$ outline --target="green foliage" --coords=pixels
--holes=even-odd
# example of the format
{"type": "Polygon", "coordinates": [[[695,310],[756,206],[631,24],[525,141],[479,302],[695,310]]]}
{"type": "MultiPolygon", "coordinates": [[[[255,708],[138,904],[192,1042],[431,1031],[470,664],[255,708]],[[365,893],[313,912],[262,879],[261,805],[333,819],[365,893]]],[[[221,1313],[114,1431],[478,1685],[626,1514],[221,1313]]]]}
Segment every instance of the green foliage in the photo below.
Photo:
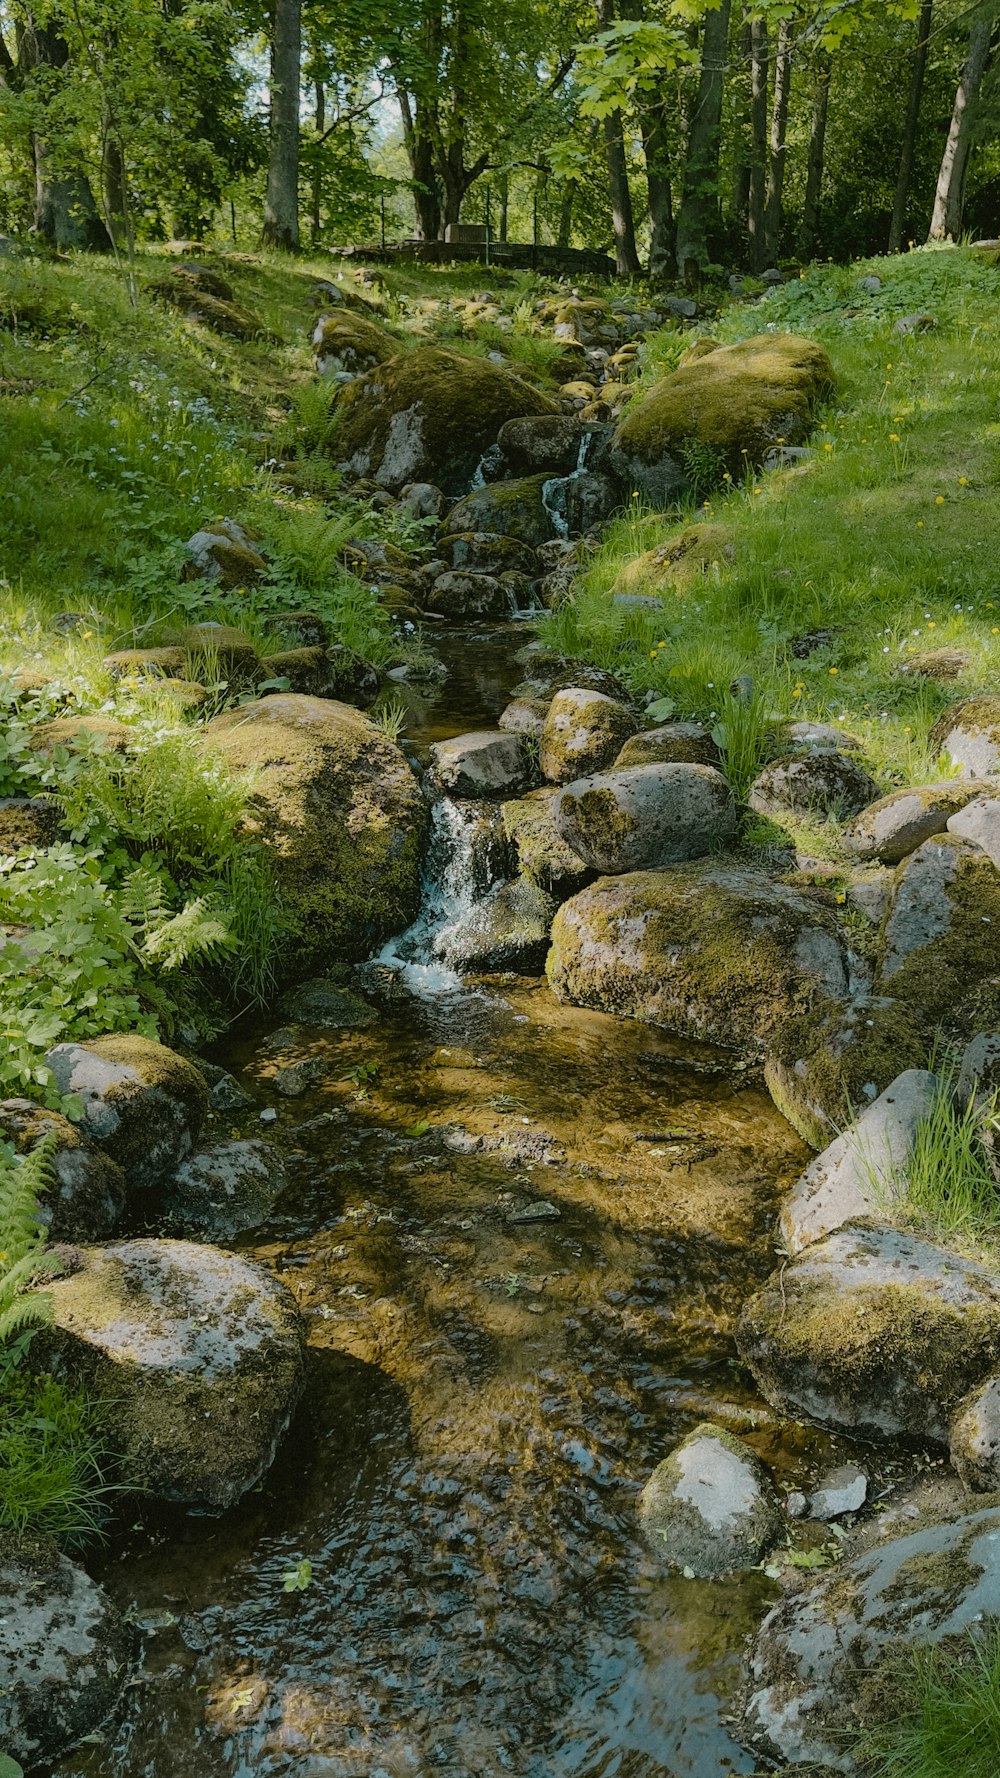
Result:
{"type": "Polygon", "coordinates": [[[307,1559],[301,1559],[282,1574],[282,1590],[286,1593],[292,1593],[307,1590],[312,1581],[313,1573],[312,1563],[307,1559]]]}
{"type": "Polygon", "coordinates": [[[728,693],[719,701],[719,717],[712,731],[712,737],[724,756],[725,771],[735,797],[743,801],[770,752],[773,724],[764,700],[756,695],[743,699],[728,693]]]}
{"type": "Polygon", "coordinates": [[[31,1287],[37,1274],[58,1264],[45,1250],[45,1231],[39,1219],[38,1197],[51,1182],[51,1157],[55,1144],[54,1136],[47,1136],[25,1158],[16,1157],[6,1143],[0,1145],[0,1366],[10,1367],[23,1350],[25,1333],[50,1323],[53,1314],[50,1295],[31,1287]]]}
{"type": "Polygon", "coordinates": [[[34,1373],[24,1367],[8,1371],[0,1381],[0,1531],[25,1540],[52,1539],[69,1548],[79,1547],[101,1530],[108,1491],[103,1472],[110,1460],[106,1427],[107,1411],[90,1400],[84,1392],[45,1373],[34,1373]]]}
{"type": "Polygon", "coordinates": [[[993,1778],[1000,1766],[1000,1634],[990,1625],[986,1632],[969,1633],[964,1645],[951,1638],[947,1646],[915,1649],[906,1663],[900,1660],[892,1677],[892,1713],[890,1722],[864,1736],[853,1751],[866,1778],[993,1778]]]}
{"type": "Polygon", "coordinates": [[[963,1107],[954,1105],[954,1078],[945,1074],[930,1111],[921,1119],[901,1180],[909,1215],[939,1238],[977,1246],[995,1246],[1000,1232],[1000,1199],[996,1182],[986,1162],[980,1135],[986,1111],[971,1103],[963,1107]]]}
{"type": "Polygon", "coordinates": [[[377,704],[369,714],[374,725],[392,741],[397,742],[407,726],[410,713],[402,699],[394,697],[377,704]]]}

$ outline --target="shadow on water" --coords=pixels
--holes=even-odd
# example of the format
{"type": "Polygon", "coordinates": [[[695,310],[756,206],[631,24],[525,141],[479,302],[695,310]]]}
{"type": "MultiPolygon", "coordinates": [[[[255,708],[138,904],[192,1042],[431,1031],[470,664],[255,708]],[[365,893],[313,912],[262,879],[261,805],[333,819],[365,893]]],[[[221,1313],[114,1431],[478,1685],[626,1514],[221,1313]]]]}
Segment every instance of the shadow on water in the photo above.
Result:
{"type": "MultiPolygon", "coordinates": [[[[59,1778],[239,1778],[295,1773],[304,1778],[402,1778],[439,1772],[465,1778],[711,1778],[756,1770],[725,1725],[743,1639],[765,1610],[772,1584],[761,1574],[712,1584],[665,1575],[636,1536],[635,1493],[677,1437],[708,1416],[743,1433],[790,1484],[800,1482],[831,1450],[818,1434],[778,1427],[737,1362],[731,1332],[740,1301],[774,1263],[769,1238],[777,1196],[802,1167],[804,1149],[761,1091],[655,1030],[555,1004],[543,982],[502,978],[435,999],[393,998],[371,1029],[306,1035],[326,1073],[307,1097],[282,1103],[277,1127],[292,1179],[269,1224],[238,1241],[293,1288],[309,1329],[308,1381],[302,1405],[270,1475],[238,1508],[219,1520],[142,1512],[91,1565],[141,1627],[144,1655],[122,1720],[59,1766],[59,1778]]],[[[493,719],[518,671],[508,634],[488,658],[452,642],[452,658],[473,661],[457,693],[450,679],[417,742],[493,719]]],[[[268,1104],[260,1031],[236,1036],[219,1056],[268,1104]]]]}

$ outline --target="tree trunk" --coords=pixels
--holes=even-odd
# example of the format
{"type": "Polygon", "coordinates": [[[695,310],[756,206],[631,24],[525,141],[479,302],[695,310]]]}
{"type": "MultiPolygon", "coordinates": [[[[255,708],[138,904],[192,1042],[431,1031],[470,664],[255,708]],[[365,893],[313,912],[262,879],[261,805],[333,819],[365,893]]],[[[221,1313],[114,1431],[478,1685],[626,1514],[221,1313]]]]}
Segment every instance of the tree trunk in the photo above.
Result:
{"type": "Polygon", "coordinates": [[[653,281],[673,278],[676,274],[676,236],[674,223],[667,106],[664,100],[652,100],[642,112],[642,132],[647,181],[648,206],[650,227],[649,275],[653,281]]]}
{"type": "Polygon", "coordinates": [[[798,244],[799,257],[810,259],[815,251],[818,234],[820,204],[825,164],[825,145],[833,62],[827,52],[821,52],[817,64],[812,120],[808,152],[806,187],[798,244]]]}
{"type": "Polygon", "coordinates": [[[576,192],[575,182],[571,180],[566,182],[561,199],[557,239],[557,245],[563,249],[569,248],[571,244],[574,208],[576,192]]]}
{"type": "Polygon", "coordinates": [[[300,245],[298,203],[300,67],[301,61],[301,0],[273,0],[270,55],[270,142],[262,237],[265,246],[295,253],[300,245]]]}
{"type": "Polygon", "coordinates": [[[742,24],[739,37],[739,65],[740,71],[733,98],[734,122],[734,161],[732,195],[732,228],[734,245],[739,252],[748,230],[751,175],[751,109],[748,82],[742,71],[750,67],[752,47],[751,25],[748,16],[742,24]]]}
{"type": "MultiPolygon", "coordinates": [[[[311,198],[311,241],[314,246],[318,244],[320,238],[321,224],[322,170],[318,152],[313,171],[311,198]]],[[[318,76],[315,81],[315,112],[314,123],[317,139],[321,138],[325,129],[325,87],[323,82],[318,76]]]]}
{"type": "Polygon", "coordinates": [[[765,220],[767,160],[768,81],[769,49],[767,25],[763,19],[754,19],[751,24],[752,105],[751,112],[751,168],[748,225],[751,269],[756,272],[763,270],[766,262],[765,220]]]}
{"type": "MultiPolygon", "coordinates": [[[[615,109],[602,120],[618,275],[625,277],[637,277],[641,270],[635,239],[634,216],[629,183],[622,116],[620,110],[615,109]]],[[[600,30],[607,30],[614,21],[614,0],[597,0],[597,23],[600,30]]]]}
{"type": "Polygon", "coordinates": [[[974,19],[970,34],[968,51],[957,89],[952,119],[940,169],[929,236],[930,240],[956,240],[961,232],[964,209],[965,185],[973,131],[997,10],[996,0],[974,19]]]}
{"type": "Polygon", "coordinates": [[[789,21],[782,20],[779,27],[775,60],[775,76],[767,188],[765,204],[765,257],[769,264],[774,264],[779,256],[782,230],[782,204],[787,148],[787,127],[791,87],[792,63],[792,28],[789,21]]]}
{"type": "MultiPolygon", "coordinates": [[[[35,181],[33,231],[56,248],[108,251],[112,244],[100,215],[88,178],[82,169],[58,167],[53,163],[43,124],[32,131],[32,144],[35,181]]],[[[20,34],[19,60],[26,75],[39,66],[63,68],[69,59],[69,50],[57,24],[36,25],[30,14],[20,34]]],[[[43,113],[46,102],[43,89],[41,104],[43,113]]]]}
{"type": "Polygon", "coordinates": [[[410,164],[415,215],[415,229],[418,240],[432,241],[438,239],[441,223],[440,192],[434,165],[433,143],[424,125],[424,107],[418,99],[415,112],[406,89],[399,83],[397,90],[405,146],[410,164]]]}
{"type": "Polygon", "coordinates": [[[933,0],[922,0],[920,15],[917,26],[917,39],[911,74],[899,168],[887,250],[891,253],[898,253],[902,245],[914,163],[920,112],[927,64],[933,13],[933,0]]]}
{"type": "Polygon", "coordinates": [[[710,261],[709,240],[710,229],[718,217],[720,141],[724,75],[728,38],[731,0],[723,0],[720,5],[706,14],[702,37],[701,66],[697,102],[691,121],[683,194],[677,225],[677,258],[680,275],[687,281],[696,282],[703,268],[710,261]]]}
{"type": "MultiPolygon", "coordinates": [[[[498,176],[499,216],[498,241],[503,244],[507,244],[508,238],[509,214],[509,173],[505,171],[498,176]]],[[[572,207],[572,199],[570,195],[570,210],[572,207]]]]}

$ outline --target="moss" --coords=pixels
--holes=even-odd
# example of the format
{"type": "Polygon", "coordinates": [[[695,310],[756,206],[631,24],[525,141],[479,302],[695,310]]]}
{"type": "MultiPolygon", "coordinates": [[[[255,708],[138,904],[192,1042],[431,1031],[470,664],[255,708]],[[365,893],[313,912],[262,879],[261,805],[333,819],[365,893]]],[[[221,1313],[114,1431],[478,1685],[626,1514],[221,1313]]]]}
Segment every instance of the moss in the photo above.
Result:
{"type": "Polygon", "coordinates": [[[734,550],[729,531],[722,524],[700,523],[673,534],[662,543],[627,562],[620,571],[611,589],[611,596],[618,593],[646,592],[663,593],[669,589],[679,596],[686,596],[694,590],[706,574],[732,562],[734,550]]]}
{"type": "MultiPolygon", "coordinates": [[[[1000,873],[985,854],[970,849],[947,835],[926,844],[954,850],[958,865],[946,891],[951,910],[948,929],[911,951],[904,962],[883,978],[884,990],[909,1010],[930,1037],[938,1024],[948,1036],[965,1040],[980,1029],[994,1029],[1000,1021],[1000,873]]],[[[898,898],[914,859],[901,864],[896,874],[896,894],[898,898]]],[[[890,907],[883,938],[891,934],[894,909],[890,907]]]]}
{"type": "Polygon", "coordinates": [[[132,649],[119,651],[106,657],[102,664],[113,678],[183,676],[186,666],[187,657],[184,649],[176,646],[166,646],[147,649],[132,649]]]}
{"type": "Polygon", "coordinates": [[[0,799],[0,855],[6,856],[24,849],[44,848],[55,843],[61,829],[62,812],[58,804],[45,798],[0,799]]]}
{"type": "Polygon", "coordinates": [[[525,799],[502,804],[501,815],[505,836],[515,846],[520,872],[557,897],[575,893],[593,878],[593,874],[562,838],[555,825],[554,810],[557,792],[535,792],[525,799]]]}
{"type": "Polygon", "coordinates": [[[818,343],[790,335],[758,336],[739,345],[717,349],[682,367],[653,388],[623,419],[615,436],[615,448],[645,464],[679,452],[691,440],[717,447],[733,476],[740,474],[745,458],[757,465],[780,438],[789,444],[807,435],[816,401],[832,391],[835,377],[827,353],[818,343]]]}
{"type": "Polygon", "coordinates": [[[101,1095],[118,1116],[119,1124],[113,1136],[102,1137],[102,1145],[124,1171],[130,1183],[136,1184],[160,1149],[151,1132],[151,1104],[151,1099],[170,1107],[168,1143],[160,1162],[170,1169],[191,1148],[208,1111],[208,1089],[203,1076],[195,1066],[165,1046],[141,1036],[125,1033],[89,1040],[84,1047],[101,1058],[129,1070],[131,1077],[107,1087],[101,1095]],[[176,1135],[181,1127],[186,1133],[186,1140],[176,1135]]]}
{"type": "MultiPolygon", "coordinates": [[[[449,535],[480,532],[497,534],[501,539],[512,539],[533,548],[549,539],[554,534],[551,518],[544,505],[543,494],[548,476],[539,474],[489,484],[466,495],[450,512],[444,522],[444,528],[449,535]]],[[[514,562],[505,563],[499,560],[490,572],[500,572],[504,566],[519,566],[514,562]]]]}
{"type": "Polygon", "coordinates": [[[235,769],[254,772],[253,827],[274,863],[289,930],[286,974],[306,973],[342,958],[361,958],[386,936],[405,927],[415,914],[419,898],[419,871],[428,814],[416,780],[399,749],[357,710],[345,705],[287,693],[270,697],[218,718],[204,732],[235,769]]]}
{"type": "Polygon", "coordinates": [[[338,400],[335,451],[356,473],[369,476],[396,492],[409,481],[430,481],[455,497],[468,486],[483,454],[495,441],[502,425],[512,418],[558,412],[555,403],[505,368],[429,346],[398,356],[345,388],[338,400]]]}
{"type": "Polygon", "coordinates": [[[48,755],[60,747],[72,751],[97,742],[102,743],[107,750],[120,753],[128,750],[135,736],[131,729],[113,719],[90,714],[76,716],[57,718],[40,725],[32,732],[31,743],[34,750],[48,755]]]}
{"type": "Polygon", "coordinates": [[[692,1038],[700,1038],[756,1054],[789,1020],[825,1003],[816,973],[796,959],[797,944],[806,935],[820,946],[824,966],[839,974],[840,951],[833,918],[819,903],[756,874],[700,863],[600,879],[561,909],[553,928],[547,975],[558,998],[627,1016],[641,1017],[692,1038]]]}
{"type": "Polygon", "coordinates": [[[339,367],[349,370],[368,369],[386,362],[400,351],[400,343],[382,327],[358,313],[337,311],[323,316],[312,336],[314,350],[321,369],[327,368],[327,361],[336,360],[339,367]]]}
{"type": "Polygon", "coordinates": [[[878,1001],[845,1008],[831,1003],[782,1022],[771,1036],[764,1075],[775,1106],[805,1141],[820,1150],[855,1112],[871,1102],[904,1070],[927,1066],[928,1046],[922,1027],[909,1008],[894,1001],[878,1001]]]}
{"type": "Polygon", "coordinates": [[[653,763],[681,763],[702,764],[720,768],[722,761],[720,751],[708,731],[698,723],[676,722],[635,735],[626,742],[615,762],[615,770],[653,763]]]}

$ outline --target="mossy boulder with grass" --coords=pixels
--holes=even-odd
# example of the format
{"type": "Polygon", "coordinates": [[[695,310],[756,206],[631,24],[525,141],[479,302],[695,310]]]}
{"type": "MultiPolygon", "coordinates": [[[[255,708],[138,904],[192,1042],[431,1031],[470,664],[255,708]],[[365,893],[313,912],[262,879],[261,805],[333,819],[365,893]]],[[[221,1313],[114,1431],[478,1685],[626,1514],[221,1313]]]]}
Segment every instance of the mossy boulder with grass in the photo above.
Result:
{"type": "Polygon", "coordinates": [[[207,742],[236,770],[253,773],[251,829],[273,864],[289,928],[282,963],[287,978],[312,973],[334,961],[361,958],[390,933],[403,929],[414,918],[419,900],[420,865],[427,824],[427,810],[416,779],[401,750],[358,710],[341,703],[286,693],[268,697],[217,718],[205,728],[207,742]]]}
{"type": "Polygon", "coordinates": [[[257,539],[233,520],[221,519],[204,526],[191,536],[186,543],[187,558],[182,575],[183,580],[205,579],[225,590],[251,587],[257,583],[266,568],[266,560],[255,546],[257,539]]]}
{"type": "Polygon", "coordinates": [[[539,744],[539,764],[543,777],[550,783],[562,784],[602,769],[614,760],[626,739],[636,732],[637,719],[629,708],[606,693],[573,684],[557,691],[550,702],[539,744]]]}
{"type": "Polygon", "coordinates": [[[695,764],[719,768],[722,763],[722,754],[711,734],[702,724],[691,721],[674,721],[639,733],[628,739],[614,762],[614,770],[649,764],[695,764]]]}
{"type": "Polygon", "coordinates": [[[133,745],[136,738],[133,728],[112,718],[90,713],[81,713],[77,715],[54,718],[40,724],[32,731],[31,744],[34,751],[50,756],[61,749],[73,752],[95,747],[107,752],[124,753],[133,745]]]}
{"type": "Polygon", "coordinates": [[[735,547],[728,529],[722,524],[703,522],[687,527],[671,535],[662,543],[623,563],[611,588],[611,596],[673,593],[682,597],[694,591],[708,579],[713,580],[735,560],[735,547]]]}
{"type": "Polygon", "coordinates": [[[704,1423],[696,1427],[651,1474],[639,1497],[639,1523],[654,1553],[664,1565],[701,1578],[711,1578],[756,1566],[782,1535],[784,1522],[773,1486],[758,1457],[737,1438],[712,1424],[704,1423]]]}
{"type": "Polygon", "coordinates": [[[551,986],[560,1000],[645,1020],[692,1039],[713,1042],[758,1057],[789,1017],[808,1014],[848,995],[848,963],[833,917],[818,899],[753,871],[713,862],[701,862],[598,880],[564,905],[555,919],[547,970],[551,986]]]}
{"type": "Polygon", "coordinates": [[[444,531],[450,536],[463,533],[490,533],[515,540],[535,549],[555,535],[555,524],[544,500],[548,479],[543,475],[532,475],[508,481],[492,482],[465,495],[451,510],[443,522],[444,531]]]}
{"type": "Polygon", "coordinates": [[[556,803],[556,820],[561,837],[591,868],[608,874],[650,869],[698,858],[732,841],[736,827],[736,813],[728,783],[713,766],[653,763],[620,769],[573,781],[562,789],[556,803]]]}
{"type": "Polygon", "coordinates": [[[894,1228],[857,1222],[839,1229],[802,1251],[744,1305],[736,1342],[765,1399],[782,1412],[876,1442],[908,1437],[946,1446],[952,1417],[973,1386],[1000,1370],[1000,1280],[993,1270],[916,1235],[894,1228]]]}
{"type": "Polygon", "coordinates": [[[750,787],[747,800],[754,813],[767,816],[823,814],[834,814],[844,817],[855,815],[878,795],[878,786],[858,759],[834,750],[804,749],[799,753],[773,761],[760,772],[750,787]]]}
{"type": "MultiPolygon", "coordinates": [[[[786,1769],[785,1762],[812,1762],[826,1772],[857,1773],[857,1739],[861,1732],[897,1722],[912,1698],[918,1723],[923,1712],[914,1696],[915,1652],[940,1644],[943,1657],[968,1659],[971,1637],[981,1641],[1000,1613],[1000,1508],[993,1502],[978,1511],[925,1526],[873,1548],[779,1601],[763,1621],[749,1655],[740,1740],[786,1769]]],[[[963,1755],[957,1744],[948,1750],[947,1763],[892,1765],[892,1771],[937,1773],[959,1768],[963,1755]]]]}
{"type": "Polygon", "coordinates": [[[930,734],[929,743],[931,749],[944,754],[962,778],[971,779],[995,777],[1000,773],[1000,698],[983,697],[968,700],[947,709],[938,720],[930,734]]]}
{"type": "Polygon", "coordinates": [[[184,677],[187,666],[187,654],[183,648],[175,645],[149,648],[135,648],[117,651],[105,657],[101,664],[114,680],[151,678],[184,677]]]}
{"type": "Polygon", "coordinates": [[[557,412],[553,401],[502,366],[432,347],[422,347],[402,354],[344,388],[338,400],[334,449],[340,462],[357,475],[370,478],[395,493],[414,481],[430,481],[455,498],[466,490],[483,455],[495,441],[501,428],[509,419],[557,412]]]}
{"type": "Polygon", "coordinates": [[[386,362],[400,351],[400,342],[379,325],[358,312],[342,310],[336,313],[320,315],[310,335],[317,368],[321,375],[331,375],[338,372],[354,375],[366,372],[386,362]]]}
{"type": "MultiPolygon", "coordinates": [[[[765,1060],[765,1080],[776,1107],[806,1142],[821,1151],[858,1111],[872,1104],[903,1070],[923,1068],[931,1047],[921,1019],[913,1008],[889,997],[853,993],[848,1003],[818,1005],[808,1013],[792,1012],[770,1035],[765,1060]]],[[[857,974],[854,958],[848,960],[852,979],[857,974]]]]}
{"type": "Polygon", "coordinates": [[[882,930],[877,979],[878,990],[911,1008],[930,1036],[939,1025],[950,1038],[964,1041],[980,1030],[1000,1025],[1000,873],[987,855],[968,842],[947,834],[925,841],[897,870],[891,905],[882,930]]]}
{"type": "Polygon", "coordinates": [[[45,1058],[59,1092],[80,1102],[80,1130],[123,1169],[128,1190],[146,1191],[163,1185],[180,1163],[192,1152],[208,1109],[208,1089],[200,1071],[180,1055],[150,1039],[126,1033],[80,1042],[63,1042],[49,1051],[45,1058]]]}
{"type": "Polygon", "coordinates": [[[877,860],[886,865],[897,865],[925,841],[945,831],[951,818],[989,787],[974,780],[960,783],[940,783],[897,790],[862,809],[849,826],[844,836],[844,848],[853,856],[862,860],[877,860]]]}
{"type": "Polygon", "coordinates": [[[682,367],[660,382],[626,412],[615,433],[609,454],[610,466],[627,487],[637,488],[657,503],[665,503],[687,490],[692,458],[706,459],[709,453],[716,472],[741,477],[747,466],[757,466],[778,443],[796,444],[808,436],[818,402],[832,393],[835,378],[827,352],[817,342],[791,335],[760,335],[736,345],[716,348],[682,367]]]}
{"type": "Polygon", "coordinates": [[[43,1336],[49,1362],[66,1369],[103,1400],[115,1403],[112,1430],[125,1483],[156,1498],[217,1511],[234,1503],[266,1473],[298,1400],[303,1380],[303,1330],[292,1293],[260,1266],[214,1247],[185,1241],[135,1240],[79,1251],[70,1274],[51,1283],[54,1324],[43,1336]]]}
{"type": "Polygon", "coordinates": [[[366,709],[376,700],[381,684],[378,668],[342,646],[331,648],[314,646],[285,650],[266,657],[260,664],[261,690],[265,689],[268,680],[289,682],[282,690],[353,704],[366,709]]]}
{"type": "Polygon", "coordinates": [[[129,1679],[135,1646],[133,1631],[107,1593],[78,1566],[51,1550],[5,1552],[0,1568],[3,1613],[0,1617],[0,1740],[9,1774],[23,1767],[51,1770],[54,1763],[84,1740],[104,1740],[99,1731],[118,1703],[129,1679]]]}

